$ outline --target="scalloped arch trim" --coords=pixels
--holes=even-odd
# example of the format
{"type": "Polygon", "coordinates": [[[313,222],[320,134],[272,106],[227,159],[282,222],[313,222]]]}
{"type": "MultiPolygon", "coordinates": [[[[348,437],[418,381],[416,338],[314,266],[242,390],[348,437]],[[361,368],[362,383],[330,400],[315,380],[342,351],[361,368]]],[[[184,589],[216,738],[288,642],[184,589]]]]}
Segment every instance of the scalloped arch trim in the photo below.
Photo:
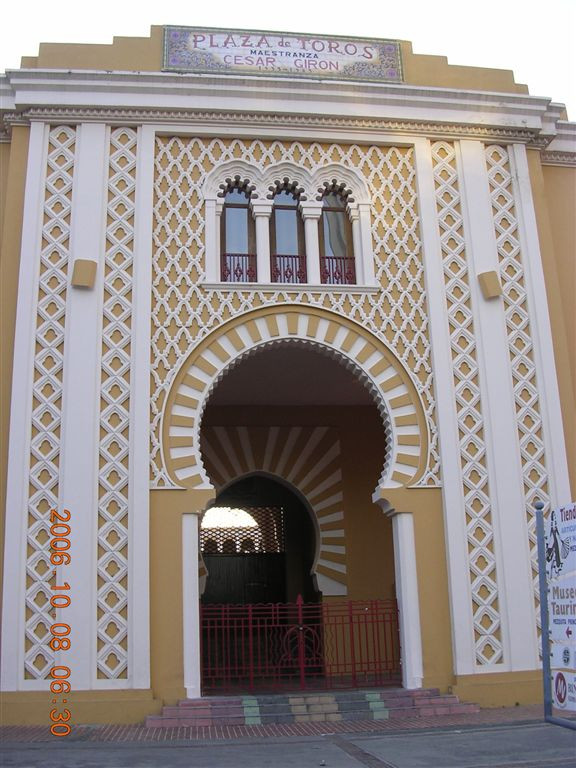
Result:
{"type": "Polygon", "coordinates": [[[332,163],[313,171],[286,161],[271,165],[262,170],[243,160],[232,160],[218,165],[207,174],[202,190],[205,199],[216,199],[220,193],[222,183],[228,178],[232,179],[237,176],[242,180],[247,180],[254,188],[253,197],[263,200],[267,199],[271,188],[286,178],[303,188],[308,200],[316,199],[320,188],[335,181],[344,184],[351,192],[356,203],[370,203],[370,195],[366,180],[358,170],[332,163]]]}
{"type": "Polygon", "coordinates": [[[162,444],[167,471],[178,486],[194,489],[213,487],[202,463],[200,447],[200,430],[203,411],[212,391],[222,377],[245,357],[268,345],[279,344],[308,344],[331,356],[352,371],[372,393],[386,432],[388,450],[379,483],[380,488],[413,485],[426,469],[428,456],[428,436],[425,415],[419,396],[409,375],[401,362],[383,342],[354,322],[330,312],[313,307],[286,305],[265,308],[246,313],[224,324],[205,338],[184,361],[173,383],[164,409],[162,444]]]}

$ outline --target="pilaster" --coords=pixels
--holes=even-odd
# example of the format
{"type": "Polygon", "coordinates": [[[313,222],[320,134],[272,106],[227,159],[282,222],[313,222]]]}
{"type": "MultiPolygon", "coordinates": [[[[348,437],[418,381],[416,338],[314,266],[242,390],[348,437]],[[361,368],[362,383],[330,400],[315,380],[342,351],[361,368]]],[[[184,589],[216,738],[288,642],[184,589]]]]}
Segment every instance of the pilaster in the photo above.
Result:
{"type": "Polygon", "coordinates": [[[483,145],[476,141],[460,141],[464,219],[470,275],[470,286],[475,325],[480,383],[483,404],[486,459],[491,491],[491,516],[503,644],[503,667],[512,670],[532,669],[538,662],[525,507],[521,464],[518,445],[514,398],[507,341],[506,327],[501,297],[484,299],[477,277],[481,273],[498,270],[498,260],[487,172],[483,145]]]}
{"type": "Polygon", "coordinates": [[[150,236],[152,225],[154,162],[154,129],[148,125],[138,129],[135,200],[132,329],[130,415],[130,464],[132,468],[129,487],[129,580],[130,584],[129,631],[129,643],[131,666],[131,684],[133,688],[148,688],[150,684],[150,565],[149,542],[150,510],[149,473],[150,337],[152,263],[152,242],[150,236]]]}
{"type": "MultiPolygon", "coordinates": [[[[1,671],[0,678],[3,691],[16,691],[30,686],[23,685],[27,543],[31,418],[31,407],[34,367],[38,286],[40,263],[39,253],[41,238],[48,137],[48,126],[36,121],[31,125],[30,132],[23,219],[21,254],[15,334],[9,446],[8,460],[2,614],[1,671]]],[[[45,684],[31,681],[35,688],[44,688],[45,684]]]]}
{"type": "Polygon", "coordinates": [[[96,544],[98,513],[98,453],[100,402],[101,311],[103,276],[102,256],[104,249],[108,142],[109,133],[105,124],[83,124],[78,131],[71,216],[72,226],[70,242],[72,260],[81,259],[93,261],[98,265],[95,289],[69,288],[66,312],[66,330],[63,392],[61,476],[61,505],[71,513],[70,564],[60,569],[60,579],[70,583],[71,606],[62,611],[58,620],[67,622],[71,628],[71,649],[56,662],[69,666],[72,686],[77,690],[92,688],[95,682],[96,630],[96,544]]]}
{"type": "Polygon", "coordinates": [[[446,312],[445,284],[436,206],[432,156],[430,142],[423,139],[416,139],[414,146],[424,264],[424,270],[431,338],[440,449],[442,464],[445,531],[450,600],[454,667],[455,674],[473,674],[475,667],[473,619],[470,609],[471,600],[469,572],[467,558],[467,541],[460,459],[458,450],[459,438],[452,365],[450,334],[446,312]]]}

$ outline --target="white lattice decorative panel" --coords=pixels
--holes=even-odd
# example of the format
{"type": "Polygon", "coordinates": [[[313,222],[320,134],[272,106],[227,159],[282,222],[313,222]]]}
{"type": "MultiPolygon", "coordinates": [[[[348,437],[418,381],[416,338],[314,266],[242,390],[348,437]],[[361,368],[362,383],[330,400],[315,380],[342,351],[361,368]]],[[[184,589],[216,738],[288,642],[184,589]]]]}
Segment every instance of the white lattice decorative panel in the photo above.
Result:
{"type": "Polygon", "coordinates": [[[118,127],[111,132],[108,189],[108,219],[106,239],[102,342],[99,497],[97,585],[97,673],[99,678],[122,679],[128,676],[128,581],[129,441],[131,334],[134,223],[134,203],[136,164],[136,130],[118,127]]]}
{"type": "Polygon", "coordinates": [[[519,239],[510,162],[507,149],[500,146],[487,146],[485,150],[493,212],[504,304],[520,452],[523,471],[523,479],[537,621],[540,625],[537,540],[534,501],[539,500],[546,503],[545,514],[548,515],[548,475],[546,466],[542,424],[524,272],[519,239]]]}
{"type": "Polygon", "coordinates": [[[439,463],[427,313],[412,148],[406,148],[272,141],[158,137],[156,147],[153,245],[154,251],[152,353],[152,404],[151,470],[153,487],[171,487],[162,459],[159,430],[163,406],[177,367],[196,344],[223,322],[239,314],[259,307],[281,303],[309,304],[325,308],[356,321],[390,346],[410,371],[425,405],[431,444],[429,467],[418,484],[432,486],[439,484],[439,463]],[[197,284],[205,275],[205,225],[201,190],[204,177],[220,162],[242,160],[261,170],[284,161],[314,171],[332,163],[359,170],[366,179],[372,199],[372,232],[377,280],[383,290],[371,293],[356,291],[317,292],[280,287],[275,290],[207,290],[197,284]]]}
{"type": "Polygon", "coordinates": [[[436,142],[432,146],[435,187],[445,284],[446,305],[451,345],[452,365],[459,433],[459,446],[466,520],[468,555],[476,661],[478,665],[493,665],[503,661],[497,578],[492,527],[490,493],[486,463],[482,408],[480,396],[478,365],[465,246],[465,240],[455,151],[452,143],[436,142]]]}
{"type": "Polygon", "coordinates": [[[50,562],[50,510],[59,507],[59,472],[65,320],[70,230],[70,216],[76,131],[69,127],[56,127],[50,131],[47,158],[37,312],[36,343],[32,408],[31,454],[30,458],[26,576],[25,657],[24,678],[29,679],[46,679],[55,657],[48,644],[51,638],[50,627],[53,621],[50,604],[52,577],[54,567],[50,562]]]}

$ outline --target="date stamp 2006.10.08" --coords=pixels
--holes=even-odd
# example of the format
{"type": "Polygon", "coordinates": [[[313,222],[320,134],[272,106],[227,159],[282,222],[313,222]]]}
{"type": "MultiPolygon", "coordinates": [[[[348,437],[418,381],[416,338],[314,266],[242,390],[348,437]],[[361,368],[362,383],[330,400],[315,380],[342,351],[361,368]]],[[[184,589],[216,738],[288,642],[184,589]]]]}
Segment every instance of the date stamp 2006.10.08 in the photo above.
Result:
{"type": "MultiPolygon", "coordinates": [[[[50,512],[50,552],[50,562],[56,568],[52,582],[50,603],[53,617],[58,612],[60,621],[51,624],[49,645],[61,662],[66,659],[62,655],[71,648],[71,628],[69,624],[62,621],[64,611],[71,605],[70,584],[65,580],[67,567],[71,561],[70,545],[71,513],[66,509],[60,512],[53,508],[50,512]]],[[[51,684],[50,682],[51,704],[58,705],[50,708],[51,733],[57,737],[68,736],[71,731],[70,720],[72,716],[70,709],[62,707],[69,702],[67,696],[71,693],[70,670],[68,666],[55,664],[50,670],[51,684]]]]}

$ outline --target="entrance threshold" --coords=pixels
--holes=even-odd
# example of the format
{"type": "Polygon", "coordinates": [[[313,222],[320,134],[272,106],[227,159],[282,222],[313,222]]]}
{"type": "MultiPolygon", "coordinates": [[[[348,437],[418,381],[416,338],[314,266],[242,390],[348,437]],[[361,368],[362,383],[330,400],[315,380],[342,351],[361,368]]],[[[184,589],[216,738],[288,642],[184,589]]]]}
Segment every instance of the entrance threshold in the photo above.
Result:
{"type": "Polygon", "coordinates": [[[367,689],[313,693],[303,693],[226,697],[210,697],[183,700],[175,707],[164,707],[161,715],[148,717],[145,724],[150,728],[221,726],[245,726],[302,723],[334,723],[344,721],[373,721],[418,719],[443,715],[472,714],[480,711],[478,705],[461,703],[455,695],[442,694],[436,689],[405,690],[400,688],[367,689]]]}

